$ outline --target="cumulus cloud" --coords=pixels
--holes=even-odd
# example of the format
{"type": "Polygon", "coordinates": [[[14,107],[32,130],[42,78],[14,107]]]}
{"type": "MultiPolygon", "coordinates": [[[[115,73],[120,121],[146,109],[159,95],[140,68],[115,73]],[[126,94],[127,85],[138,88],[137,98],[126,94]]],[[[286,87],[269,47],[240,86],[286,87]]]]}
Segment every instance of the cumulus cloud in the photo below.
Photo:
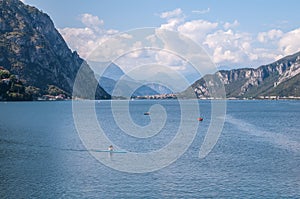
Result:
{"type": "Polygon", "coordinates": [[[226,31],[224,30],[218,30],[212,34],[207,35],[206,40],[202,43],[208,46],[208,51],[212,53],[212,57],[215,63],[219,65],[226,65],[233,66],[231,65],[240,66],[257,66],[268,63],[275,60],[277,55],[280,54],[277,49],[276,46],[272,48],[264,48],[258,47],[256,38],[252,36],[252,34],[244,32],[238,32],[231,29],[226,31]]]}
{"type": "Polygon", "coordinates": [[[182,71],[186,69],[186,61],[179,57],[175,55],[168,52],[162,50],[155,53],[155,59],[153,60],[156,60],[158,64],[165,65],[172,67],[173,70],[178,70],[182,71]]]}
{"type": "Polygon", "coordinates": [[[174,31],[176,31],[177,27],[184,21],[185,15],[184,17],[182,10],[180,8],[174,9],[176,10],[161,13],[160,16],[162,19],[166,19],[167,21],[167,23],[163,24],[162,23],[160,28],[169,30],[174,31]]]}
{"type": "MultiPolygon", "coordinates": [[[[257,66],[271,62],[283,56],[291,54],[299,51],[300,41],[300,28],[286,33],[279,29],[272,29],[265,32],[253,33],[237,31],[240,24],[238,20],[234,20],[233,22],[215,22],[201,19],[195,20],[185,20],[187,19],[180,8],[172,11],[162,13],[161,17],[166,19],[168,23],[162,24],[160,28],[176,31],[187,36],[202,45],[211,56],[217,65],[226,65],[238,67],[239,66],[257,66]]],[[[200,11],[194,10],[193,13],[205,13],[205,10],[200,11]]],[[[209,8],[206,11],[209,12],[209,8]]]]}
{"type": "MultiPolygon", "coordinates": [[[[159,15],[166,22],[161,24],[157,30],[165,29],[169,30],[176,31],[192,39],[205,49],[211,56],[213,60],[217,65],[237,67],[240,66],[252,66],[256,67],[260,65],[269,63],[283,56],[291,54],[300,51],[300,28],[293,30],[289,32],[285,32],[279,29],[273,29],[263,32],[256,33],[242,32],[238,30],[239,21],[235,20],[230,22],[212,21],[200,19],[196,20],[188,20],[181,9],[177,8],[175,10],[164,12],[159,15]]],[[[62,35],[72,49],[77,51],[83,58],[87,58],[91,52],[108,38],[120,31],[116,30],[109,30],[105,29],[103,20],[98,17],[87,13],[79,16],[79,19],[85,27],[81,28],[64,28],[59,30],[62,35]]],[[[142,52],[137,50],[127,55],[128,61],[127,65],[131,66],[134,61],[138,60],[137,64],[149,63],[152,61],[161,64],[165,63],[178,71],[185,71],[189,70],[183,62],[181,62],[172,55],[167,55],[163,52],[159,52],[154,55],[146,51],[142,52]]],[[[112,52],[102,52],[103,54],[115,53],[123,54],[122,48],[125,43],[120,43],[121,39],[129,40],[134,39],[132,35],[124,33],[119,35],[114,44],[114,49],[111,49],[112,52]]],[[[128,45],[125,50],[138,49],[143,45],[137,41],[129,49],[128,45]]],[[[150,34],[147,40],[155,46],[157,38],[150,34]]],[[[166,50],[169,45],[179,46],[181,41],[173,41],[172,45],[171,43],[165,44],[166,50]]],[[[209,11],[209,7],[207,10],[199,11],[194,10],[193,13],[203,14],[209,11]]],[[[183,53],[190,47],[179,47],[184,49],[183,53]]],[[[125,57],[121,60],[125,63],[125,57]]]]}
{"type": "Polygon", "coordinates": [[[206,40],[202,43],[206,45],[207,45],[209,49],[213,51],[213,59],[215,63],[223,63],[221,62],[230,63],[228,62],[234,63],[238,63],[243,62],[247,54],[252,47],[251,46],[251,36],[245,33],[237,33],[230,29],[226,31],[222,30],[219,30],[211,34],[207,35],[206,40]]]}
{"type": "Polygon", "coordinates": [[[66,28],[62,29],[59,29],[60,32],[63,37],[69,45],[70,48],[77,51],[82,57],[84,57],[88,56],[89,52],[96,47],[97,43],[97,39],[98,39],[95,33],[92,29],[88,28],[66,28]]]}
{"type": "Polygon", "coordinates": [[[178,26],[182,23],[183,20],[180,18],[172,18],[168,20],[166,24],[162,24],[160,28],[165,29],[172,31],[176,31],[178,26]]]}
{"type": "MultiPolygon", "coordinates": [[[[59,31],[71,49],[77,51],[80,56],[84,58],[87,58],[93,50],[97,47],[109,37],[109,35],[107,32],[103,34],[100,34],[100,33],[93,30],[94,29],[89,28],[85,27],[87,28],[67,28],[59,29],[59,31]]],[[[115,31],[110,31],[113,32],[115,31]]]]}
{"type": "Polygon", "coordinates": [[[85,13],[85,14],[80,15],[80,19],[82,23],[88,27],[92,28],[94,27],[98,27],[104,24],[104,21],[98,18],[98,16],[94,16],[90,14],[85,13]]]}
{"type": "Polygon", "coordinates": [[[182,15],[182,10],[179,8],[176,9],[172,11],[169,11],[161,13],[160,16],[162,18],[171,18],[178,17],[182,15]]]}
{"type": "Polygon", "coordinates": [[[111,35],[118,33],[118,31],[116,30],[107,30],[103,28],[104,22],[104,21],[95,16],[86,13],[79,16],[79,19],[85,27],[83,28],[71,28],[67,27],[62,29],[59,29],[59,31],[72,50],[76,50],[79,54],[81,57],[86,58],[91,52],[111,35]]]}
{"type": "Polygon", "coordinates": [[[187,22],[179,26],[177,30],[181,33],[188,36],[193,39],[193,40],[198,41],[202,40],[204,37],[218,26],[218,23],[215,23],[203,20],[195,20],[187,22]]]}
{"type": "Polygon", "coordinates": [[[239,26],[239,23],[236,19],[233,23],[225,22],[223,26],[226,30],[232,28],[239,26]]]}
{"type": "Polygon", "coordinates": [[[280,38],[283,34],[284,33],[280,30],[276,29],[273,29],[267,32],[259,32],[257,38],[259,42],[264,43],[268,42],[272,40],[274,40],[280,38]]]}
{"type": "Polygon", "coordinates": [[[297,52],[300,51],[300,28],[298,28],[283,35],[279,42],[279,48],[281,52],[282,52],[284,56],[287,55],[289,55],[297,52]]]}

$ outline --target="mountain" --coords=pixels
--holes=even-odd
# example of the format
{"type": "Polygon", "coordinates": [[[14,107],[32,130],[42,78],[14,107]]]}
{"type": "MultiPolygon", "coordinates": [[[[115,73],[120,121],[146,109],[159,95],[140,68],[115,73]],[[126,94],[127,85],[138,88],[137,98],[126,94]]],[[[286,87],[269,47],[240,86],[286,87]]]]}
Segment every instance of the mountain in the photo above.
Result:
{"type": "Polygon", "coordinates": [[[154,83],[149,83],[145,85],[148,85],[146,86],[152,89],[158,93],[159,94],[171,94],[173,93],[172,90],[171,90],[165,86],[160,84],[154,83]]]}
{"type": "MultiPolygon", "coordinates": [[[[39,93],[35,94],[38,96],[55,94],[53,88],[59,93],[71,97],[72,93],[76,96],[72,97],[88,98],[107,99],[111,96],[105,92],[98,84],[93,72],[84,60],[80,58],[78,54],[70,50],[48,15],[31,6],[25,5],[20,0],[0,0],[0,66],[19,78],[25,88],[29,88],[39,93]],[[80,73],[77,78],[80,82],[80,86],[76,88],[73,93],[73,87],[77,74],[80,70],[80,73]],[[95,92],[94,93],[92,87],[97,87],[95,92]]],[[[5,98],[5,94],[2,93],[0,97],[5,98]]],[[[10,88],[7,92],[11,92],[10,88]]],[[[28,95],[31,95],[29,91],[28,95]]]]}
{"type": "MultiPolygon", "coordinates": [[[[197,98],[205,98],[210,97],[209,85],[212,79],[219,79],[224,85],[226,93],[226,97],[243,98],[256,98],[268,96],[277,96],[281,97],[288,96],[300,96],[300,52],[291,55],[283,58],[270,64],[261,66],[256,69],[250,68],[245,68],[230,70],[221,70],[212,75],[205,75],[204,77],[192,84],[190,89],[193,89],[196,94],[197,98]]],[[[188,94],[185,91],[182,95],[188,94]]]]}
{"type": "Polygon", "coordinates": [[[117,65],[114,63],[110,63],[104,72],[103,71],[102,77],[106,77],[111,79],[117,81],[124,75],[125,75],[125,74],[121,68],[117,65]]]}
{"type": "Polygon", "coordinates": [[[115,96],[120,97],[129,97],[128,91],[134,91],[130,97],[140,96],[154,95],[163,94],[169,94],[173,92],[166,87],[162,85],[154,83],[145,83],[137,81],[126,75],[120,67],[114,63],[101,63],[91,62],[94,71],[99,72],[95,75],[99,81],[99,83],[104,89],[108,93],[115,96]],[[104,71],[100,70],[106,67],[104,71]]]}

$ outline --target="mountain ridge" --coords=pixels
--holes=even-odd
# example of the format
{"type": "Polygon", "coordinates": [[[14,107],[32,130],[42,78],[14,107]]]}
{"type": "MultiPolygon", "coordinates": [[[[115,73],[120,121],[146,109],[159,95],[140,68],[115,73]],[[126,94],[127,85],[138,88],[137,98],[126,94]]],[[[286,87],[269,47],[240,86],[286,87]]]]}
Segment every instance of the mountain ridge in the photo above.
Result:
{"type": "MultiPolygon", "coordinates": [[[[0,66],[9,71],[13,74],[18,76],[23,83],[25,87],[31,87],[39,91],[38,97],[49,93],[48,91],[50,84],[65,92],[70,98],[72,94],[76,97],[83,98],[92,98],[94,95],[96,99],[109,99],[110,95],[105,92],[101,87],[97,86],[95,93],[89,90],[94,84],[98,85],[92,71],[85,61],[78,55],[76,51],[72,52],[60,34],[55,27],[50,17],[36,8],[25,4],[18,0],[1,0],[0,15],[0,66]],[[81,75],[86,78],[80,78],[84,87],[78,89],[73,93],[73,87],[78,71],[83,68],[81,75]]],[[[2,94],[2,98],[5,98],[5,94],[2,94]]]]}
{"type": "Polygon", "coordinates": [[[140,96],[151,95],[168,94],[173,92],[166,87],[162,85],[155,83],[151,83],[143,82],[135,80],[127,75],[117,64],[113,63],[92,63],[91,61],[91,65],[96,72],[96,76],[98,80],[101,87],[103,87],[106,92],[115,97],[134,97],[140,96]],[[130,95],[125,91],[130,91],[134,92],[130,95]],[[104,71],[102,71],[103,69],[104,67],[104,71]]]}
{"type": "Polygon", "coordinates": [[[214,74],[206,75],[191,85],[191,87],[194,91],[198,99],[199,98],[207,98],[211,97],[207,82],[211,81],[215,77],[219,78],[224,85],[227,98],[262,98],[265,96],[277,96],[281,97],[288,96],[293,96],[300,97],[300,91],[299,87],[297,83],[300,79],[300,52],[296,53],[282,58],[270,64],[264,65],[257,68],[244,68],[228,70],[222,70],[218,71],[214,74]],[[288,89],[289,93],[281,89],[288,89]]]}
{"type": "MultiPolygon", "coordinates": [[[[81,58],[76,51],[72,52],[60,34],[55,27],[50,17],[36,8],[25,4],[18,0],[0,0],[0,100],[34,100],[42,96],[60,95],[66,98],[111,99],[111,94],[103,89],[95,77],[95,74],[86,61],[81,58]],[[75,89],[73,87],[75,81],[79,80],[80,86],[75,89]],[[94,92],[91,88],[96,88],[94,92]]],[[[231,98],[259,98],[267,96],[277,96],[281,97],[290,96],[300,97],[300,52],[285,57],[267,65],[263,65],[257,68],[242,68],[230,70],[220,70],[214,74],[209,74],[204,76],[192,84],[187,90],[193,90],[198,98],[211,98],[210,82],[212,84],[217,77],[225,87],[226,97],[231,98]]],[[[103,84],[112,91],[119,77],[123,75],[123,71],[115,68],[116,73],[112,72],[106,74],[110,79],[105,79],[103,84]]],[[[141,85],[145,85],[140,90],[147,90],[153,94],[168,91],[161,85],[148,85],[145,83],[137,82],[141,85]]],[[[122,90],[128,90],[127,83],[130,88],[136,87],[135,83],[121,82],[124,83],[122,90]]],[[[148,94],[143,91],[139,94],[148,94]]],[[[184,94],[189,95],[184,92],[180,94],[184,94]]]]}

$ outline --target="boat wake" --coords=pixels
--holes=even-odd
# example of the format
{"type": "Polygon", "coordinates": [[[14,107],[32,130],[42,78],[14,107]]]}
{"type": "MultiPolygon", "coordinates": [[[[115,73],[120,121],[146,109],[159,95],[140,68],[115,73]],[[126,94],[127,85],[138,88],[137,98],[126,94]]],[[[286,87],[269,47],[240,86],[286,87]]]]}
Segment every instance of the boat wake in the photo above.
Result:
{"type": "Polygon", "coordinates": [[[232,124],[236,127],[243,132],[244,132],[257,137],[264,138],[265,141],[270,143],[279,148],[291,151],[296,153],[300,153],[300,142],[295,140],[294,140],[287,135],[282,134],[268,131],[259,128],[252,124],[240,119],[238,119],[230,115],[226,115],[226,122],[232,124]]]}

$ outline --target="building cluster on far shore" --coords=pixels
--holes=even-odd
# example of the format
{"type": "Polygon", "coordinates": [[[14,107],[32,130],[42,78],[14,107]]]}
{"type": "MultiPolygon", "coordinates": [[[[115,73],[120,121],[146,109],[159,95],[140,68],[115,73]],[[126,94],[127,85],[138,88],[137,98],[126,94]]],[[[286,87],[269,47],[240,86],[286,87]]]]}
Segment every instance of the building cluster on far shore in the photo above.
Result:
{"type": "Polygon", "coordinates": [[[151,95],[141,96],[131,97],[134,99],[177,99],[177,96],[174,94],[162,94],[158,95],[151,95]]]}
{"type": "Polygon", "coordinates": [[[300,100],[300,97],[294,96],[259,96],[258,99],[269,99],[273,100],[286,99],[296,99],[300,100]]]}
{"type": "Polygon", "coordinates": [[[42,97],[38,97],[38,99],[36,100],[41,101],[59,101],[66,100],[70,100],[70,98],[63,94],[61,94],[57,95],[53,96],[55,95],[43,95],[42,97]]]}
{"type": "MultiPolygon", "coordinates": [[[[294,96],[259,96],[257,97],[243,97],[245,98],[229,97],[225,99],[227,100],[300,100],[300,97],[294,96]]],[[[152,95],[140,96],[132,97],[132,99],[177,99],[177,98],[176,94],[163,94],[159,95],[152,95]]],[[[222,100],[221,98],[207,97],[200,97],[199,100],[222,100]]],[[[188,99],[187,97],[186,99],[188,99]]]]}

